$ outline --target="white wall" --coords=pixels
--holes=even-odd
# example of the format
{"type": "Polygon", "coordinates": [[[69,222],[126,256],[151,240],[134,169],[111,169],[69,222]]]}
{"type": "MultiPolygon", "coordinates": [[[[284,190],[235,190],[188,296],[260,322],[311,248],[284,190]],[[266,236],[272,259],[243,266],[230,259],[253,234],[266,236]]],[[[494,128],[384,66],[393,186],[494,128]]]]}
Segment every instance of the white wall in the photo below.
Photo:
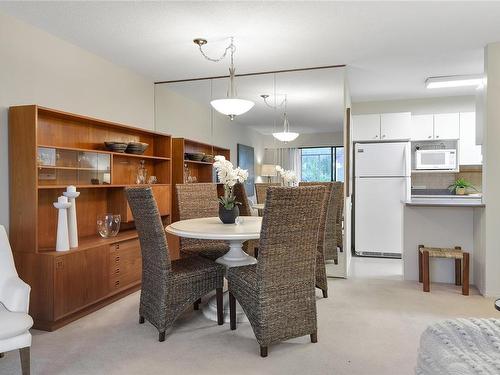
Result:
{"type": "Polygon", "coordinates": [[[37,104],[48,107],[146,128],[152,129],[154,124],[154,92],[152,80],[138,75],[124,68],[115,65],[80,48],[0,12],[0,177],[0,224],[8,226],[9,215],[8,154],[8,106],[27,104],[37,104]]]}
{"type": "Polygon", "coordinates": [[[264,153],[263,135],[248,127],[239,124],[235,121],[230,121],[228,117],[214,111],[213,128],[211,122],[211,107],[202,103],[189,98],[171,90],[168,84],[155,85],[156,130],[172,134],[176,137],[182,137],[231,149],[231,161],[236,165],[237,157],[237,143],[254,147],[256,178],[263,159],[264,153]]]}
{"type": "Polygon", "coordinates": [[[352,115],[379,113],[404,112],[412,112],[412,114],[427,114],[442,113],[465,112],[471,112],[475,111],[475,96],[453,96],[449,97],[442,97],[415,99],[364,102],[352,103],[352,115]]]}

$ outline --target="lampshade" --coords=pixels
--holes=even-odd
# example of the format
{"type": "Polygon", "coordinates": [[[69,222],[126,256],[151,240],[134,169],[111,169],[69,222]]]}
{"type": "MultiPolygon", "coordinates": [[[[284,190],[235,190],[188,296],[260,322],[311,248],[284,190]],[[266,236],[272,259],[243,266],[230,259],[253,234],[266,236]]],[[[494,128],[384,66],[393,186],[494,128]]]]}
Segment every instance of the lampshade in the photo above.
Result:
{"type": "Polygon", "coordinates": [[[247,112],[254,106],[254,102],[248,100],[233,98],[228,98],[222,99],[213,100],[210,102],[213,108],[217,111],[225,115],[227,115],[233,120],[235,116],[240,115],[247,112]]]}
{"type": "Polygon", "coordinates": [[[271,164],[263,164],[261,167],[261,176],[266,176],[268,177],[277,175],[277,173],[275,165],[271,164]]]}
{"type": "Polygon", "coordinates": [[[277,139],[283,142],[287,142],[295,140],[299,135],[299,133],[284,131],[286,132],[281,132],[273,133],[273,136],[277,139]]]}

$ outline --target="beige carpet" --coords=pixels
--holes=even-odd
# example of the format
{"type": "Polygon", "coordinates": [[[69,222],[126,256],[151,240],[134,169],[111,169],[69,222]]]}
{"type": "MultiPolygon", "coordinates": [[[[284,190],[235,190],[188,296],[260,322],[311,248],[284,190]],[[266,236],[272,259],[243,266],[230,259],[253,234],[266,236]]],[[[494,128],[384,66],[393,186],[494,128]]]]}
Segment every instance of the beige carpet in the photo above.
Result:
{"type": "MultiPolygon", "coordinates": [[[[205,319],[200,311],[188,311],[177,323],[165,342],[157,343],[157,332],[150,324],[138,325],[138,292],[97,312],[52,333],[34,331],[32,351],[32,374],[107,374],[337,374],[412,374],[415,366],[419,336],[427,325],[437,320],[454,317],[500,317],[500,312],[494,311],[493,302],[478,295],[474,288],[470,297],[462,296],[458,287],[433,284],[431,293],[423,293],[418,283],[384,279],[349,279],[330,279],[330,298],[323,300],[318,292],[319,342],[311,345],[308,336],[270,347],[268,359],[259,358],[258,347],[249,324],[240,324],[236,331],[230,331],[228,323],[221,327],[205,319]]],[[[0,374],[20,374],[18,352],[9,352],[0,362],[0,374]]]]}

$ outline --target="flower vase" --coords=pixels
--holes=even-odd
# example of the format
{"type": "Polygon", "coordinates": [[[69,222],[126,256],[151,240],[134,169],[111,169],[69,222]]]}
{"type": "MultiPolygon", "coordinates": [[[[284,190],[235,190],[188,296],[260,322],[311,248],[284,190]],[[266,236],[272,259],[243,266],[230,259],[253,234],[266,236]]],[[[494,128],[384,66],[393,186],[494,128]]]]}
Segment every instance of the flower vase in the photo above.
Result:
{"type": "Polygon", "coordinates": [[[234,205],[232,209],[226,209],[221,203],[219,206],[219,217],[223,224],[234,224],[236,220],[236,219],[239,215],[239,209],[237,205],[234,205]]]}

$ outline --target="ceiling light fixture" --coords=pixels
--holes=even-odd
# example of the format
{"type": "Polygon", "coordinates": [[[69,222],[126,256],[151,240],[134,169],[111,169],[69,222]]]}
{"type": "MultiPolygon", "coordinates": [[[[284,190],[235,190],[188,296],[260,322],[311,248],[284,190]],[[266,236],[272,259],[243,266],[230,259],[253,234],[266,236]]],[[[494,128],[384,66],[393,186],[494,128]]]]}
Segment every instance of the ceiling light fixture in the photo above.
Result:
{"type": "Polygon", "coordinates": [[[426,88],[430,89],[441,88],[449,88],[464,87],[473,86],[477,87],[482,85],[484,83],[484,79],[483,75],[457,75],[453,76],[448,76],[430,77],[425,80],[426,88]]]}
{"type": "Polygon", "coordinates": [[[233,37],[230,37],[231,42],[225,50],[221,57],[216,59],[210,57],[206,55],[202,48],[203,45],[207,44],[207,40],[199,38],[193,40],[194,43],[197,44],[201,53],[205,59],[214,62],[218,62],[225,58],[229,50],[230,53],[229,84],[226,98],[213,100],[210,103],[215,110],[225,115],[229,116],[230,120],[234,120],[235,116],[243,114],[250,110],[254,105],[253,101],[238,98],[234,81],[235,79],[234,54],[236,48],[233,42],[233,37]]]}
{"type": "MultiPolygon", "coordinates": [[[[285,94],[285,98],[283,102],[280,106],[283,104],[284,106],[284,114],[283,131],[281,132],[277,132],[273,133],[273,137],[283,142],[289,142],[295,140],[299,135],[299,133],[294,132],[290,132],[290,126],[287,114],[287,97],[285,94]]],[[[261,95],[261,96],[266,104],[269,105],[266,101],[266,99],[270,96],[266,95],[261,95]]]]}

